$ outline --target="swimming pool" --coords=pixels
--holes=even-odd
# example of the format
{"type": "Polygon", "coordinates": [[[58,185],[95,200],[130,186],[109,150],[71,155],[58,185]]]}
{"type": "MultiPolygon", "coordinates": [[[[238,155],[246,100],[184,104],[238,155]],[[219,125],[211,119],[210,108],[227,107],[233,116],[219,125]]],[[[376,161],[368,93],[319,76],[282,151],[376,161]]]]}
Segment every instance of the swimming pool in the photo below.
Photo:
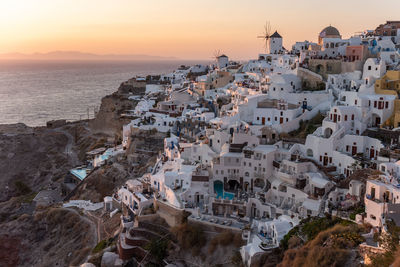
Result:
{"type": "Polygon", "coordinates": [[[232,200],[234,198],[235,194],[228,192],[224,192],[223,187],[223,186],[222,182],[215,182],[214,185],[214,191],[216,194],[216,198],[219,199],[224,198],[222,199],[227,199],[232,200]]]}
{"type": "Polygon", "coordinates": [[[79,168],[75,169],[71,169],[70,172],[72,174],[76,177],[81,180],[84,180],[86,178],[87,174],[89,171],[88,169],[84,168],[79,168]]]}

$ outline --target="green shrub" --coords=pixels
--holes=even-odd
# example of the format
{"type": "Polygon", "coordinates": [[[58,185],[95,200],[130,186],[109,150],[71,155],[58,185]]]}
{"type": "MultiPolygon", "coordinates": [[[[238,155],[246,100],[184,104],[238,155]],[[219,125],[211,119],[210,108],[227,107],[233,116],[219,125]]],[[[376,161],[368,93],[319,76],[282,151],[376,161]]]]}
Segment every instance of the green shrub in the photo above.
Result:
{"type": "Polygon", "coordinates": [[[365,208],[364,206],[360,206],[356,208],[349,216],[350,219],[355,220],[355,218],[357,214],[361,214],[365,212],[365,208]]]}
{"type": "Polygon", "coordinates": [[[105,240],[101,240],[95,247],[94,249],[93,247],[92,253],[94,253],[94,254],[99,252],[103,250],[112,244],[113,242],[112,238],[105,240]]]}
{"type": "Polygon", "coordinates": [[[146,250],[148,250],[151,256],[151,259],[155,260],[158,263],[162,262],[162,261],[167,255],[168,240],[154,239],[152,241],[148,243],[145,247],[146,250]]]}

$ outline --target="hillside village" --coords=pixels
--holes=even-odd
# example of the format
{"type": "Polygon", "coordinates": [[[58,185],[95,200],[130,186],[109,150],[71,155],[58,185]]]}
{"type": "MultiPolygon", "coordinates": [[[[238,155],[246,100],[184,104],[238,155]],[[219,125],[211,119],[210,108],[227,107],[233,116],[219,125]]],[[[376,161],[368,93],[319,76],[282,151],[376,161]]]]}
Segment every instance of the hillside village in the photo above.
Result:
{"type": "MultiPolygon", "coordinates": [[[[122,84],[115,96],[125,103],[117,117],[107,118],[104,122],[94,121],[97,127],[107,127],[107,122],[116,125],[117,137],[86,153],[86,163],[70,170],[63,183],[64,207],[75,206],[87,211],[101,211],[118,221],[110,242],[98,240],[102,257],[101,266],[179,266],[269,266],[268,262],[285,266],[298,255],[294,251],[310,245],[312,238],[305,233],[308,225],[325,220],[337,232],[324,239],[324,248],[339,237],[347,242],[346,235],[336,229],[352,229],[352,244],[342,247],[353,253],[341,262],[339,257],[323,266],[375,266],[379,259],[392,257],[398,248],[400,220],[400,150],[398,146],[400,133],[400,21],[388,21],[373,30],[367,30],[345,39],[335,27],[329,25],[316,34],[317,42],[298,41],[289,49],[283,47],[283,37],[277,32],[265,36],[267,51],[246,62],[231,61],[227,55],[218,54],[211,65],[181,66],[172,73],[134,78],[122,84]],[[176,229],[189,236],[195,230],[231,236],[231,253],[219,249],[212,261],[183,253],[183,244],[176,229]],[[98,170],[107,171],[110,166],[127,170],[116,188],[108,188],[98,199],[85,199],[85,190],[91,190],[88,182],[98,170]],[[280,253],[282,257],[277,263],[270,259],[280,253]],[[126,164],[115,165],[122,158],[126,164]],[[289,244],[292,258],[286,253],[289,244]]],[[[48,206],[46,192],[41,192],[33,200],[48,206]]],[[[83,266],[96,265],[94,259],[83,266]]],[[[197,255],[208,254],[198,250],[197,255]]]]}

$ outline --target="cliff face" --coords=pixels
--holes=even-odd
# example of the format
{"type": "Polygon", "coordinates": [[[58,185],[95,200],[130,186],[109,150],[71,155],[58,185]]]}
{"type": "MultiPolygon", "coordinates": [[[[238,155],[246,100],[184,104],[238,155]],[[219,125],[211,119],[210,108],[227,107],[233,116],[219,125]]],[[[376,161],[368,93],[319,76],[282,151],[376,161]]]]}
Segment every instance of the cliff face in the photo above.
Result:
{"type": "Polygon", "coordinates": [[[146,80],[138,80],[135,78],[133,78],[129,80],[122,83],[118,89],[118,93],[121,94],[128,94],[130,93],[134,95],[142,95],[145,93],[146,89],[146,80]]]}
{"type": "Polygon", "coordinates": [[[37,192],[42,188],[47,186],[62,178],[65,173],[72,167],[69,156],[64,152],[70,141],[67,135],[61,131],[51,130],[44,128],[25,128],[20,125],[1,125],[0,130],[0,202],[8,200],[10,197],[17,196],[31,192],[37,192]]]}
{"type": "Polygon", "coordinates": [[[121,114],[129,110],[134,109],[136,105],[136,101],[128,99],[128,97],[117,93],[103,97],[101,104],[99,112],[97,114],[95,119],[89,122],[89,126],[94,133],[103,133],[108,135],[114,138],[115,135],[120,136],[122,131],[122,126],[130,122],[130,120],[128,119],[121,118],[121,114]]]}
{"type": "MultiPolygon", "coordinates": [[[[2,266],[65,266],[78,265],[83,262],[90,253],[96,242],[96,230],[93,223],[75,211],[61,208],[48,208],[29,214],[15,215],[7,222],[0,223],[0,261],[2,266]]],[[[7,209],[2,202],[0,206],[1,211],[7,209]]],[[[13,210],[9,209],[10,213],[13,210]]],[[[14,208],[16,206],[10,205],[14,208]]]]}

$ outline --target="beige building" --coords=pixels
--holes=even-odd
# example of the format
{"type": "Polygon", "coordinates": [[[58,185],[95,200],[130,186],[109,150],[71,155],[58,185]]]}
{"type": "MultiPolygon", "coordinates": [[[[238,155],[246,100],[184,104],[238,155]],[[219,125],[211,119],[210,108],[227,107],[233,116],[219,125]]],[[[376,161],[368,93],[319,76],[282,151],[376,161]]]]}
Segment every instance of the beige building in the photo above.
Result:
{"type": "MultiPolygon", "coordinates": [[[[395,71],[391,70],[386,73],[383,77],[375,81],[375,93],[377,94],[394,95],[398,97],[399,92],[400,94],[400,71],[395,71]]],[[[400,100],[395,98],[394,103],[394,110],[392,116],[388,120],[384,122],[383,126],[396,127],[400,127],[400,100]]]]}
{"type": "Polygon", "coordinates": [[[213,73],[211,73],[211,74],[199,77],[199,79],[195,88],[195,90],[198,94],[203,96],[205,95],[205,91],[220,88],[225,86],[229,83],[233,82],[234,78],[230,72],[226,71],[217,71],[213,73]]]}

